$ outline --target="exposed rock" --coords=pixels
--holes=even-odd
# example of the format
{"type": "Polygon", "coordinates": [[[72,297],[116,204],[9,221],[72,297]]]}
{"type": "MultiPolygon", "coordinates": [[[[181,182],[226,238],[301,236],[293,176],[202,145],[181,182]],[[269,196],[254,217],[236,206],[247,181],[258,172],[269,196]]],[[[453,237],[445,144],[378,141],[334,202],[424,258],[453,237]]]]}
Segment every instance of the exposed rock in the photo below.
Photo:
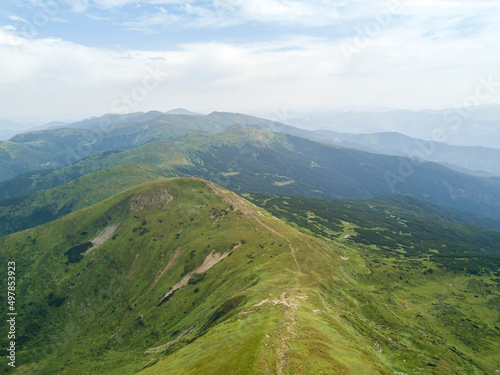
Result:
{"type": "Polygon", "coordinates": [[[130,209],[135,212],[139,211],[146,207],[158,207],[165,211],[168,207],[168,203],[173,200],[173,195],[168,189],[164,188],[157,188],[156,190],[143,194],[137,196],[133,198],[130,204],[130,209]]]}

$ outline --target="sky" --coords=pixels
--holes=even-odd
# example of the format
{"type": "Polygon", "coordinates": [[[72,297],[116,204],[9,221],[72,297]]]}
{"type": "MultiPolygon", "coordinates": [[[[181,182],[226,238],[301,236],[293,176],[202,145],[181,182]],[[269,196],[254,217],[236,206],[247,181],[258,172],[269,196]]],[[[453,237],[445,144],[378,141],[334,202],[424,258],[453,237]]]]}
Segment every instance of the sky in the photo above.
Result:
{"type": "Polygon", "coordinates": [[[96,115],[155,110],[165,111],[180,107],[199,112],[224,111],[250,112],[262,109],[279,113],[287,110],[332,109],[348,106],[433,109],[500,102],[500,1],[414,0],[381,1],[377,0],[213,0],[209,1],[183,0],[2,0],[0,7],[0,119],[30,118],[75,119],[96,115]]]}

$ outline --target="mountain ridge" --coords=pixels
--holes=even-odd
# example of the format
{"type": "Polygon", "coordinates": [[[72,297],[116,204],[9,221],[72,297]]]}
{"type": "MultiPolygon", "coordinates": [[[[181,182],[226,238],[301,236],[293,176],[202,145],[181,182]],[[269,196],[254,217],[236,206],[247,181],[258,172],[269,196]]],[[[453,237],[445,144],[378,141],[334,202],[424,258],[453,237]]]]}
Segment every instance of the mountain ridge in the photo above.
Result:
{"type": "MultiPolygon", "coordinates": [[[[191,374],[242,373],[302,374],[323,372],[380,373],[408,372],[418,367],[430,374],[455,372],[460,374],[483,373],[497,368],[492,356],[496,333],[493,315],[495,292],[493,279],[486,275],[469,275],[437,267],[419,252],[408,259],[400,254],[384,257],[383,264],[372,259],[384,249],[340,240],[333,241],[301,233],[246,200],[211,182],[197,178],[176,178],[149,182],[129,189],[93,205],[41,226],[0,238],[0,260],[15,258],[19,271],[17,289],[25,291],[18,296],[17,305],[26,315],[18,322],[19,366],[13,374],[29,372],[71,374],[85,373],[118,374],[173,372],[191,374]],[[477,327],[469,332],[463,330],[464,325],[447,321],[446,317],[471,320],[477,327]],[[471,310],[462,306],[464,301],[474,300],[479,308],[471,310]],[[401,270],[389,274],[385,268],[397,265],[401,270]]],[[[354,229],[348,222],[342,229],[348,233],[354,229]]],[[[7,374],[13,370],[1,368],[7,374]]]]}
{"type": "Polygon", "coordinates": [[[156,141],[132,149],[95,155],[73,164],[51,172],[41,172],[31,173],[0,184],[0,197],[9,197],[11,193],[26,195],[35,192],[40,188],[49,188],[78,177],[86,173],[93,172],[129,161],[149,164],[164,169],[164,176],[195,176],[211,180],[237,192],[255,192],[312,196],[334,198],[359,198],[395,194],[410,194],[421,200],[496,220],[500,219],[496,206],[500,207],[500,186],[492,180],[460,174],[434,163],[423,163],[413,169],[411,174],[404,178],[396,176],[402,164],[412,167],[412,161],[404,158],[374,154],[317,143],[301,138],[238,125],[226,132],[209,134],[191,133],[175,141],[156,141]],[[386,178],[391,172],[396,177],[391,181],[386,178]]]}

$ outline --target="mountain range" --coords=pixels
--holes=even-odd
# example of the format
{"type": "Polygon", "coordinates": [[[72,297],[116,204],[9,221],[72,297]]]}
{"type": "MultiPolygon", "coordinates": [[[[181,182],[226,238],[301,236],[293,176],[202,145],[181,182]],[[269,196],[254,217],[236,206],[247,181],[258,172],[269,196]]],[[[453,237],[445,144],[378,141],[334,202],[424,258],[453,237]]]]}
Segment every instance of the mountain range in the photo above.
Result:
{"type": "Polygon", "coordinates": [[[470,107],[457,105],[456,107],[442,110],[421,110],[417,111],[401,110],[372,111],[366,110],[335,111],[325,110],[300,113],[280,114],[284,121],[290,125],[312,130],[328,130],[342,133],[361,134],[368,134],[390,132],[396,132],[419,139],[438,141],[435,134],[446,143],[461,146],[480,146],[498,149],[500,144],[500,104],[489,104],[470,107]]]}
{"type": "MultiPolygon", "coordinates": [[[[314,142],[303,138],[261,130],[244,125],[234,125],[221,132],[211,134],[189,133],[174,140],[151,141],[138,147],[95,154],[78,162],[53,170],[30,172],[0,183],[0,197],[5,198],[26,195],[58,185],[84,175],[127,162],[145,163],[163,169],[163,176],[194,176],[208,179],[237,192],[262,192],[336,198],[362,198],[395,194],[409,194],[418,199],[442,206],[465,211],[473,215],[500,221],[500,186],[490,179],[471,176],[456,172],[435,163],[423,163],[415,167],[412,160],[399,157],[381,155],[314,142]]],[[[258,121],[241,115],[212,114],[221,127],[238,120],[258,121]]],[[[153,129],[146,132],[143,139],[161,131],[153,129]]],[[[191,119],[198,120],[196,116],[187,116],[191,119]]],[[[129,139],[137,139],[137,134],[129,139]]]]}
{"type": "MultiPolygon", "coordinates": [[[[202,115],[180,109],[170,113],[156,112],[100,116],[61,128],[24,133],[0,144],[0,171],[5,178],[0,184],[0,261],[16,263],[16,368],[0,361],[0,372],[7,374],[441,374],[490,374],[500,370],[500,177],[472,176],[436,163],[408,158],[405,148],[418,140],[395,134],[358,135],[311,131],[256,117],[220,112],[202,115]]],[[[444,159],[468,147],[436,146],[435,157],[444,159]]],[[[7,340],[8,325],[0,325],[2,348],[12,344],[7,340]]],[[[7,283],[0,283],[0,295],[7,295],[7,283]]],[[[8,304],[1,303],[0,314],[6,316],[8,304]]]]}

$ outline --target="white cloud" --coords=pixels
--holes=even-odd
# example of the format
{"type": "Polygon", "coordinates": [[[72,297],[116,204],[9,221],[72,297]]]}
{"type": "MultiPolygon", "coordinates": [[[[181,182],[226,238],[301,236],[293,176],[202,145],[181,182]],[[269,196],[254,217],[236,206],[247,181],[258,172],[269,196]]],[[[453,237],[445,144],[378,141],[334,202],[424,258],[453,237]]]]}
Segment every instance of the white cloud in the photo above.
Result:
{"type": "Polygon", "coordinates": [[[122,23],[121,25],[125,26],[126,29],[134,31],[140,31],[149,34],[155,33],[160,29],[164,27],[169,26],[183,22],[184,18],[178,15],[171,13],[162,7],[158,7],[156,13],[152,14],[147,13],[144,15],[132,21],[127,21],[122,23]]]}
{"type": "Polygon", "coordinates": [[[11,15],[7,17],[9,18],[9,19],[16,22],[26,22],[25,19],[16,15],[11,15]]]}
{"type": "Polygon", "coordinates": [[[92,6],[102,9],[106,9],[119,8],[131,4],[154,4],[158,5],[177,4],[184,4],[196,1],[197,0],[139,0],[141,1],[133,0],[60,0],[64,1],[72,7],[74,12],[83,12],[88,10],[92,6]]]}
{"type": "MultiPolygon", "coordinates": [[[[152,33],[164,27],[221,27],[248,22],[262,22],[311,27],[337,23],[346,37],[342,39],[337,35],[317,37],[306,28],[288,29],[297,34],[281,38],[271,35],[268,42],[257,36],[254,42],[236,43],[201,42],[181,45],[171,50],[157,51],[126,50],[121,52],[87,47],[55,38],[35,39],[23,38],[13,26],[3,26],[0,32],[0,113],[13,115],[69,112],[95,114],[111,112],[115,101],[143,83],[147,67],[158,68],[169,75],[158,88],[150,92],[133,110],[166,109],[177,107],[186,107],[201,111],[241,109],[260,107],[339,107],[345,105],[407,107],[449,107],[459,103],[473,91],[480,77],[497,76],[500,51],[494,48],[500,41],[500,13],[496,2],[480,2],[484,7],[477,9],[462,1],[435,0],[431,1],[406,1],[403,6],[378,33],[369,36],[369,43],[347,62],[338,46],[342,42],[348,42],[387,6],[375,0],[369,8],[364,1],[352,1],[343,6],[330,1],[317,2],[269,0],[265,6],[259,1],[215,0],[208,6],[178,1],[176,6],[158,5],[155,12],[123,23],[126,28],[152,33]]],[[[126,0],[100,0],[103,8],[126,0]]],[[[491,100],[500,100],[500,91],[491,100]]],[[[253,39],[250,32],[246,39],[253,39]]]]}
{"type": "MultiPolygon", "coordinates": [[[[170,4],[184,4],[191,3],[197,0],[143,0],[139,1],[135,0],[91,0],[92,4],[97,7],[101,9],[106,9],[119,8],[131,4],[138,4],[136,5],[145,4],[167,5],[170,4]]],[[[86,0],[67,0],[70,1],[88,1],[86,0]]]]}
{"type": "Polygon", "coordinates": [[[92,14],[86,14],[86,16],[90,19],[97,21],[111,21],[111,18],[109,17],[105,17],[92,14]]]}
{"type": "MultiPolygon", "coordinates": [[[[315,4],[304,1],[264,0],[214,0],[201,3],[191,4],[188,0],[175,7],[158,7],[155,13],[148,11],[132,20],[128,20],[120,24],[130,30],[139,31],[149,34],[159,32],[173,26],[180,29],[221,28],[238,25],[250,22],[273,23],[290,27],[314,27],[330,25],[337,22],[339,18],[338,7],[336,2],[329,0],[324,0],[315,4]]],[[[148,3],[154,3],[162,0],[152,0],[148,3]]]]}
{"type": "Polygon", "coordinates": [[[73,11],[79,13],[87,11],[89,4],[88,0],[65,0],[66,3],[70,5],[73,11]]]}
{"type": "Polygon", "coordinates": [[[58,17],[51,17],[47,20],[50,22],[63,23],[68,23],[68,20],[58,17]]]}
{"type": "Polygon", "coordinates": [[[304,1],[270,0],[255,0],[251,1],[243,0],[214,0],[213,7],[218,11],[222,11],[236,16],[245,21],[270,22],[286,23],[295,25],[308,26],[322,26],[330,24],[339,19],[338,2],[328,0],[316,2],[304,1]]]}
{"type": "Polygon", "coordinates": [[[296,39],[281,43],[259,43],[238,46],[218,43],[203,43],[183,45],[172,51],[144,51],[132,50],[120,53],[114,51],[91,48],[57,39],[25,39],[3,29],[0,33],[0,55],[8,57],[0,61],[0,112],[56,113],[63,111],[80,112],[84,109],[91,113],[112,111],[112,105],[115,100],[143,82],[147,66],[168,73],[169,78],[134,110],[155,108],[166,109],[174,102],[179,105],[185,102],[192,107],[200,107],[201,103],[208,107],[220,108],[222,104],[234,107],[239,102],[267,102],[280,90],[281,85],[285,85],[290,93],[292,88],[303,92],[307,86],[324,84],[326,76],[330,75],[339,59],[323,41],[315,39],[296,39]],[[274,92],[269,98],[262,90],[274,92]],[[13,36],[16,46],[8,45],[13,36]]]}

